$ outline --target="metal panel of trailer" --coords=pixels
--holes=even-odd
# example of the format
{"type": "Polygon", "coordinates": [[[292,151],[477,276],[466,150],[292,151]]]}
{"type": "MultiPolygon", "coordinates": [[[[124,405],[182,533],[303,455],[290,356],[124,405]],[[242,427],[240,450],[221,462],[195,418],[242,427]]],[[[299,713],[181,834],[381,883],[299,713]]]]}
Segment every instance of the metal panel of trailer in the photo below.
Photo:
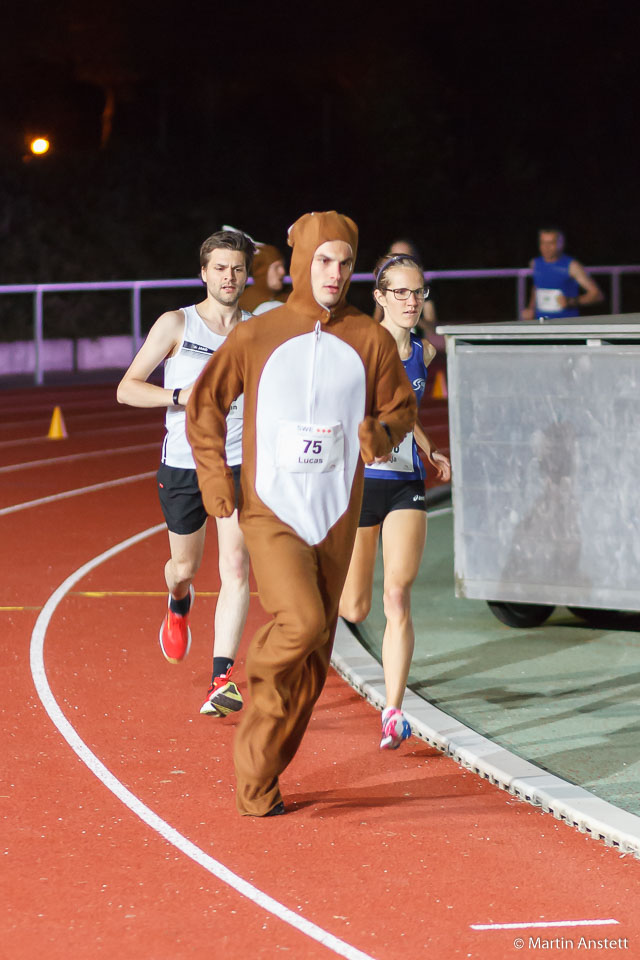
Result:
{"type": "Polygon", "coordinates": [[[453,495],[456,595],[484,600],[640,611],[640,314],[566,320],[438,326],[438,332],[446,336],[453,495]]]}

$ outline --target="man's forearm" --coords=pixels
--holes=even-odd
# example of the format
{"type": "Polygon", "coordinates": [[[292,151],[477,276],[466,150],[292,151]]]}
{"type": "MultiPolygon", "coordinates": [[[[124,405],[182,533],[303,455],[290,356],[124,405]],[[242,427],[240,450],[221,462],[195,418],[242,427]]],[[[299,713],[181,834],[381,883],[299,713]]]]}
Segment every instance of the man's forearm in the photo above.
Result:
{"type": "Polygon", "coordinates": [[[588,290],[575,297],[571,297],[567,298],[567,307],[577,307],[586,306],[590,304],[599,302],[604,299],[603,295],[599,288],[588,290]]]}
{"type": "Polygon", "coordinates": [[[131,378],[124,378],[119,385],[117,391],[117,399],[119,403],[141,408],[147,408],[168,407],[182,405],[182,401],[178,404],[174,404],[174,389],[166,388],[144,381],[131,378]]]}
{"type": "Polygon", "coordinates": [[[604,297],[601,290],[597,287],[592,288],[587,290],[577,298],[580,305],[586,305],[602,301],[604,297]]]}

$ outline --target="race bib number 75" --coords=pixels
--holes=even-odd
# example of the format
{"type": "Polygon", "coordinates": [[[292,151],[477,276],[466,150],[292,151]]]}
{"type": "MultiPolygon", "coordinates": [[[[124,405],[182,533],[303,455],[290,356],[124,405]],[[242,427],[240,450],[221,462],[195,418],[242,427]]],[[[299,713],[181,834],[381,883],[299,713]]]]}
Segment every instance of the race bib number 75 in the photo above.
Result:
{"type": "Polygon", "coordinates": [[[276,467],[291,473],[323,473],[342,469],[344,462],[344,436],[341,424],[313,424],[282,420],[278,424],[276,459],[276,467]]]}

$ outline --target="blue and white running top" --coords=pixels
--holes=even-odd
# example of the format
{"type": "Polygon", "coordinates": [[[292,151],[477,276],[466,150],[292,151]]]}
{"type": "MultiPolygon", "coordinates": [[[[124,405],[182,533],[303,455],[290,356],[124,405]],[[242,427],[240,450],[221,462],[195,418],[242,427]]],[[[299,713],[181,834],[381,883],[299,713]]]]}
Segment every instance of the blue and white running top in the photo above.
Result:
{"type": "MultiPolygon", "coordinates": [[[[390,461],[382,463],[365,466],[364,474],[365,478],[386,479],[400,479],[409,481],[426,478],[426,472],[418,454],[418,450],[414,435],[410,431],[399,445],[393,448],[390,461]]],[[[412,385],[419,408],[424,393],[427,377],[427,370],[424,361],[424,351],[422,339],[415,334],[410,333],[411,353],[408,359],[402,361],[406,373],[412,385]]]]}
{"type": "MultiPolygon", "coordinates": [[[[183,338],[177,353],[164,362],[164,387],[170,389],[188,387],[197,379],[212,355],[223,343],[227,337],[211,331],[199,314],[195,305],[181,308],[185,318],[183,338]]],[[[186,412],[184,408],[168,407],[165,420],[166,432],[162,448],[162,462],[171,467],[195,470],[196,466],[186,434],[186,412]]],[[[227,417],[226,457],[229,466],[240,465],[242,458],[243,394],[234,401],[227,417]]],[[[241,321],[245,321],[251,317],[250,313],[242,311],[241,321]]]]}

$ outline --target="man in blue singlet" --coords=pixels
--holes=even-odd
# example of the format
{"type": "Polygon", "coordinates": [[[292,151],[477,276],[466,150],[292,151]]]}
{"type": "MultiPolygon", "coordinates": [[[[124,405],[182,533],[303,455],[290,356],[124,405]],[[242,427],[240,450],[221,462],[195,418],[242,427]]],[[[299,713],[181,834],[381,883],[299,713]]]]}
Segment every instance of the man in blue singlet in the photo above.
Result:
{"type": "Polygon", "coordinates": [[[535,319],[560,319],[578,317],[580,307],[596,303],[602,300],[603,296],[598,286],[579,262],[563,252],[564,244],[564,236],[558,228],[543,228],[538,232],[540,256],[531,261],[530,265],[533,272],[533,285],[528,307],[522,311],[521,319],[526,322],[535,319]]]}

